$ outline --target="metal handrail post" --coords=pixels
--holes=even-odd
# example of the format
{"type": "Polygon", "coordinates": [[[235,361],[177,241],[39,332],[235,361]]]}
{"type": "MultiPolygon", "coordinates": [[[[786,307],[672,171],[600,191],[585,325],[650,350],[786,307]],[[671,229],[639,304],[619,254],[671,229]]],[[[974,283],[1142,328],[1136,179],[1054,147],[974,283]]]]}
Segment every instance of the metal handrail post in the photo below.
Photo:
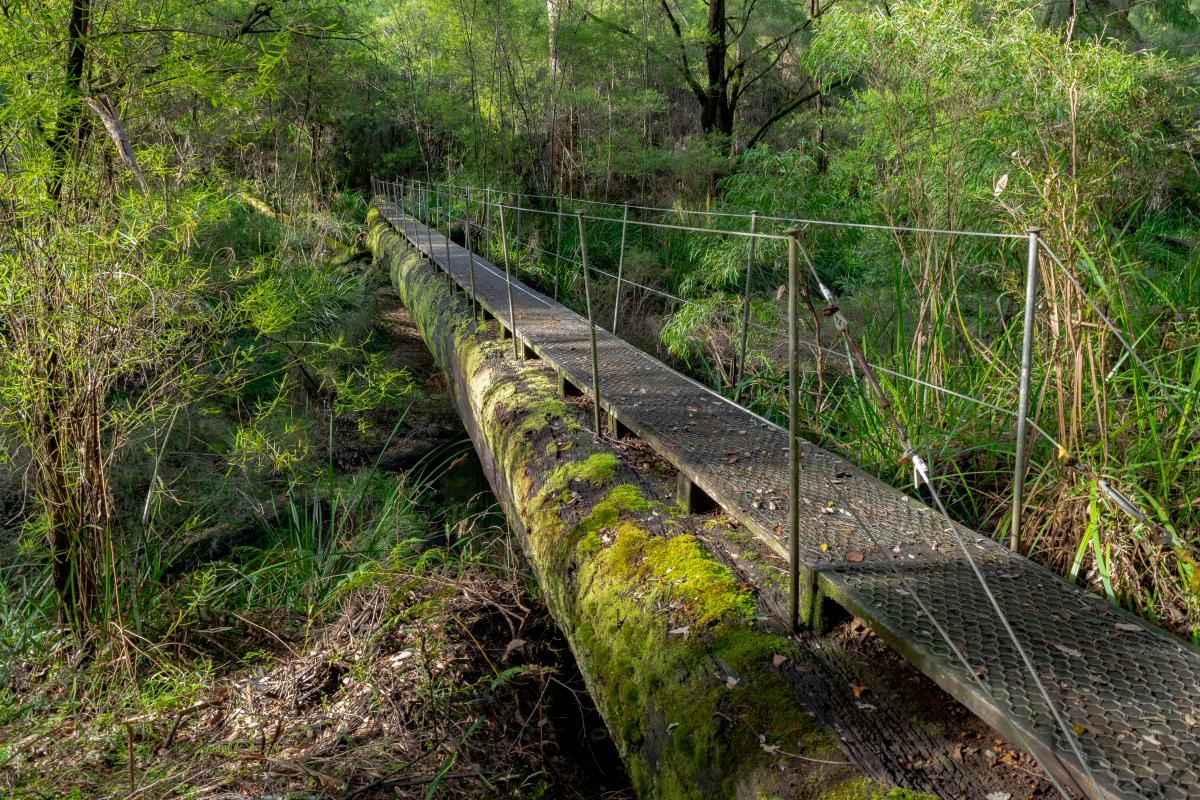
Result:
{"type": "Polygon", "coordinates": [[[789,358],[788,375],[789,390],[788,399],[788,422],[790,482],[788,503],[789,511],[790,604],[791,622],[794,630],[799,627],[800,614],[799,607],[800,594],[799,519],[799,484],[800,454],[798,448],[799,396],[799,294],[798,241],[799,229],[792,228],[785,232],[788,237],[788,313],[789,331],[788,354],[789,358]]]}
{"type": "Polygon", "coordinates": [[[432,234],[437,228],[440,203],[439,187],[435,184],[431,183],[430,190],[430,208],[426,228],[427,238],[429,246],[429,256],[435,270],[439,269],[436,261],[433,257],[433,245],[432,234]]]}
{"type": "Polygon", "coordinates": [[[465,220],[465,231],[464,240],[469,262],[469,283],[470,299],[472,306],[472,312],[474,316],[479,316],[475,275],[475,255],[472,248],[471,232],[472,224],[470,186],[466,187],[464,216],[465,220]]]}
{"type": "Polygon", "coordinates": [[[751,306],[752,272],[755,258],[756,236],[757,211],[751,211],[749,228],[751,235],[748,240],[748,248],[742,314],[742,322],[739,353],[735,378],[735,397],[739,397],[741,392],[741,382],[745,376],[745,366],[748,342],[749,319],[751,306]]]}
{"type": "Polygon", "coordinates": [[[584,234],[584,223],[582,210],[576,209],[576,215],[581,251],[581,267],[584,281],[585,303],[590,332],[590,344],[593,393],[593,418],[596,441],[601,438],[601,393],[598,364],[597,342],[596,329],[590,296],[589,262],[584,234]]]}
{"type": "Polygon", "coordinates": [[[521,244],[521,222],[522,208],[520,196],[518,195],[514,197],[513,201],[516,206],[516,213],[515,226],[513,238],[513,248],[519,259],[521,244]]]}
{"type": "Polygon", "coordinates": [[[453,276],[451,270],[451,227],[453,217],[451,211],[452,208],[449,201],[450,189],[446,188],[448,197],[445,215],[445,220],[446,230],[444,242],[445,260],[445,269],[450,289],[453,292],[455,286],[453,276]]]}
{"type": "Polygon", "coordinates": [[[514,358],[520,359],[520,348],[515,327],[515,313],[512,292],[512,282],[506,221],[502,203],[499,207],[499,219],[502,237],[502,250],[505,268],[507,299],[510,317],[510,333],[513,343],[514,358]]]}
{"type": "Polygon", "coordinates": [[[492,210],[493,204],[491,199],[492,187],[485,187],[485,233],[486,255],[487,260],[494,262],[491,246],[492,242],[491,237],[493,229],[492,226],[492,210]]]}
{"type": "Polygon", "coordinates": [[[612,328],[612,334],[617,335],[619,309],[621,296],[623,269],[623,264],[625,256],[629,209],[629,203],[624,204],[617,275],[612,328]]]}
{"type": "Polygon", "coordinates": [[[559,301],[559,287],[562,264],[561,252],[562,248],[563,218],[563,203],[561,195],[557,199],[557,228],[555,252],[554,297],[555,301],[559,301]]]}
{"type": "MultiPolygon", "coordinates": [[[[415,203],[416,209],[414,216],[418,224],[423,224],[425,201],[425,186],[423,181],[418,181],[417,191],[417,195],[415,203]]],[[[422,245],[418,244],[418,249],[423,250],[422,245]]],[[[419,238],[414,237],[417,242],[419,238]]]]}
{"type": "Polygon", "coordinates": [[[1040,228],[1032,228],[1027,231],[1028,240],[1021,366],[1016,429],[1016,444],[1012,518],[1010,546],[1013,551],[1017,551],[1020,543],[1027,455],[1026,450],[1031,377],[1033,340],[1034,329],[1040,228]]]}
{"type": "Polygon", "coordinates": [[[426,212],[425,227],[427,246],[426,254],[436,272],[438,267],[436,262],[433,257],[432,226],[434,219],[434,211],[436,200],[434,194],[436,188],[434,184],[430,183],[427,194],[427,199],[428,203],[426,212]]]}

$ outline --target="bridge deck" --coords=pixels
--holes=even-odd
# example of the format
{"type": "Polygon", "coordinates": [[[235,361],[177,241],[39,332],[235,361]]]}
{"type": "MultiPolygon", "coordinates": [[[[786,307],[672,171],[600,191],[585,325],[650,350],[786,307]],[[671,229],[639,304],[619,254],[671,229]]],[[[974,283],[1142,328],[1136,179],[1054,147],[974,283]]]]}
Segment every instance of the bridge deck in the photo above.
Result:
{"type": "MultiPolygon", "coordinates": [[[[1064,782],[1086,795],[1095,794],[967,562],[954,532],[969,546],[1058,709],[1074,732],[1104,797],[1200,798],[1200,651],[1089,594],[983,536],[955,523],[823,449],[802,441],[800,540],[802,557],[819,589],[857,616],[942,687],[1004,735],[1029,750],[1064,782]],[[957,655],[920,607],[929,608],[958,650],[957,655]]],[[[777,553],[786,554],[789,468],[786,431],[742,408],[605,331],[597,329],[602,407],[645,441],[777,553]]],[[[513,294],[518,339],[581,389],[592,394],[587,319],[514,279],[513,294]]],[[[447,241],[389,203],[378,203],[386,219],[465,288],[469,285],[469,259],[465,249],[447,241]]],[[[487,311],[506,326],[509,318],[504,271],[475,255],[477,297],[487,311]]]]}

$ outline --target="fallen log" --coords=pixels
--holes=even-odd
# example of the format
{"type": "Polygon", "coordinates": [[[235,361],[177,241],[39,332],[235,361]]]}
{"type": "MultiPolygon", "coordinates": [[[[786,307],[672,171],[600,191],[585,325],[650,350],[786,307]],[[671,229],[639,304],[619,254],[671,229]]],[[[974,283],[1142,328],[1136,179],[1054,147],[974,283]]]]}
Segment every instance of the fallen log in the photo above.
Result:
{"type": "Polygon", "coordinates": [[[489,479],[539,583],[545,602],[568,640],[595,701],[642,798],[863,798],[888,796],[889,790],[848,764],[833,738],[799,702],[780,668],[798,653],[792,639],[769,631],[752,594],[691,535],[699,523],[654,499],[652,489],[611,447],[595,442],[560,396],[550,373],[535,362],[515,360],[495,328],[475,321],[465,299],[372,208],[368,243],[376,264],[385,267],[435,359],[446,374],[459,411],[489,479]]]}

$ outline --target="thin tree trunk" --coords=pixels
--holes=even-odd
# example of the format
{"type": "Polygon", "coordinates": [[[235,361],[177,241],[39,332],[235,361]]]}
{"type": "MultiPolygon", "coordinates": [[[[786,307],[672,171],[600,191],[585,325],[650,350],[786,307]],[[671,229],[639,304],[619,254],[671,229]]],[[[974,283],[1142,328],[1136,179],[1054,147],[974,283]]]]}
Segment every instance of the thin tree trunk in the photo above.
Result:
{"type": "Polygon", "coordinates": [[[77,139],[82,117],[83,78],[87,55],[87,42],[91,5],[91,0],[72,0],[68,25],[68,50],[65,68],[64,92],[57,119],[49,144],[52,154],[52,166],[49,187],[49,196],[57,203],[60,199],[73,144],[77,139]]]}

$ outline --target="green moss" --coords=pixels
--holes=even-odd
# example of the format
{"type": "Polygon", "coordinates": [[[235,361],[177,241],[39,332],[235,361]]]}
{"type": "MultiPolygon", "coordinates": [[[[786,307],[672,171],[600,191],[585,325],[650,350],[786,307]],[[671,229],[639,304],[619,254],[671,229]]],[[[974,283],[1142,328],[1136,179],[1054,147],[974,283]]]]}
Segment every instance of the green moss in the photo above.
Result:
{"type": "Polygon", "coordinates": [[[685,534],[666,539],[658,538],[648,544],[645,563],[655,576],[672,582],[676,593],[693,607],[701,624],[720,619],[751,617],[755,611],[750,593],[739,586],[730,569],[713,561],[694,536],[685,534]]]}
{"type": "Polygon", "coordinates": [[[614,525],[624,512],[641,512],[651,508],[651,503],[644,498],[636,486],[625,484],[613,488],[605,499],[595,505],[591,513],[574,528],[577,533],[590,533],[614,525]]]}
{"type": "MultiPolygon", "coordinates": [[[[751,668],[756,664],[770,660],[775,653],[781,652],[780,642],[771,637],[765,637],[751,629],[738,629],[730,631],[713,644],[714,657],[733,671],[741,672],[751,668]]],[[[791,649],[784,646],[783,650],[791,649]]]]}
{"type": "Polygon", "coordinates": [[[597,532],[592,531],[581,540],[577,546],[577,558],[582,561],[590,558],[601,551],[603,546],[602,542],[597,532]]]}
{"type": "Polygon", "coordinates": [[[614,477],[621,462],[616,456],[610,453],[594,453],[585,460],[572,462],[561,465],[549,474],[544,481],[541,498],[548,498],[568,488],[574,480],[579,479],[598,487],[614,477]]]}
{"type": "Polygon", "coordinates": [[[614,477],[621,461],[614,455],[610,453],[594,453],[585,461],[580,464],[572,476],[589,482],[596,486],[601,485],[614,477]]]}

